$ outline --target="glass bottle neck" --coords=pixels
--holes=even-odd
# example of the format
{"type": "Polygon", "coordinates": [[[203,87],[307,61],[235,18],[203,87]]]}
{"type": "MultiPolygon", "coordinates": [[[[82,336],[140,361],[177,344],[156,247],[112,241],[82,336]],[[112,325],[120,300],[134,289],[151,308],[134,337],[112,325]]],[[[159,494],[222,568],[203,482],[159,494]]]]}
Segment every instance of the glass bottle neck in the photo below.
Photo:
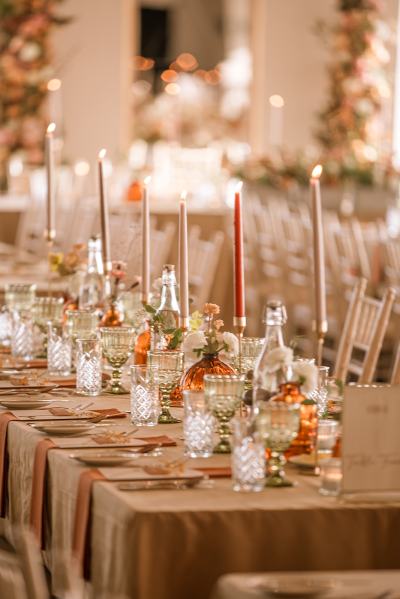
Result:
{"type": "Polygon", "coordinates": [[[160,303],[158,311],[169,310],[180,313],[179,304],[176,295],[176,285],[163,285],[161,293],[160,303]]]}
{"type": "Polygon", "coordinates": [[[88,255],[88,260],[87,269],[88,273],[96,273],[102,275],[104,272],[103,262],[101,252],[101,250],[97,248],[89,248],[88,255]]]}
{"type": "Polygon", "coordinates": [[[270,351],[275,348],[284,346],[284,341],[283,336],[282,325],[278,324],[267,324],[266,326],[265,337],[264,350],[270,351]]]}

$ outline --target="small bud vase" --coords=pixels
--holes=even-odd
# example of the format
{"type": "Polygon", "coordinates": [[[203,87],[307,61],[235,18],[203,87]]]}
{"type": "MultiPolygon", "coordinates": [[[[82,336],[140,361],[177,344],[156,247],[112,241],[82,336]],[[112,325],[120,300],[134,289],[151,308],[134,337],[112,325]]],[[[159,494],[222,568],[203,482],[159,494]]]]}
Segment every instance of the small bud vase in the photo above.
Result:
{"type": "Polygon", "coordinates": [[[235,374],[235,370],[229,365],[222,361],[218,356],[218,354],[204,354],[202,358],[192,365],[186,372],[181,379],[180,390],[181,395],[184,390],[191,390],[193,391],[204,390],[204,374],[218,374],[222,375],[235,374]]]}

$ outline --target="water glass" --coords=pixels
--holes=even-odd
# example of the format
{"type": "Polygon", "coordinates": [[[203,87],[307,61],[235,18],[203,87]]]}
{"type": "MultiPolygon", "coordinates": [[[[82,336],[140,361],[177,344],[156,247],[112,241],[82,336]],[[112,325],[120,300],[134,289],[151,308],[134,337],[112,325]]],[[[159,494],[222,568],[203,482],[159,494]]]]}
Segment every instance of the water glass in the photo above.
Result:
{"type": "Polygon", "coordinates": [[[331,454],[333,449],[335,445],[338,434],[338,430],[339,426],[338,422],[334,420],[324,419],[320,419],[318,422],[318,443],[317,441],[318,452],[324,454],[331,454]]]}
{"type": "Polygon", "coordinates": [[[11,350],[11,354],[15,357],[21,358],[25,360],[30,360],[33,358],[34,350],[34,337],[33,322],[30,314],[14,312],[12,322],[11,350]]]}
{"type": "Polygon", "coordinates": [[[12,319],[11,314],[7,307],[3,307],[0,311],[0,347],[6,347],[10,346],[11,335],[12,329],[12,319]]]}
{"type": "Polygon", "coordinates": [[[263,348],[264,344],[264,338],[250,337],[243,337],[241,341],[241,354],[234,358],[233,365],[239,374],[246,374],[246,388],[251,388],[252,379],[252,375],[255,363],[263,348]]]}
{"type": "Polygon", "coordinates": [[[148,364],[151,368],[154,366],[158,367],[159,381],[161,396],[161,413],[158,422],[160,424],[168,424],[181,422],[170,413],[170,400],[172,391],[178,386],[183,373],[184,353],[176,350],[155,350],[148,352],[148,364]]]}
{"type": "Polygon", "coordinates": [[[71,373],[72,351],[71,339],[67,333],[63,331],[62,327],[60,326],[48,324],[47,351],[48,371],[50,375],[57,376],[69,376],[71,373]]]}
{"type": "Polygon", "coordinates": [[[205,458],[211,456],[213,452],[214,419],[208,407],[203,391],[184,390],[183,392],[184,404],[184,419],[183,423],[185,446],[185,455],[192,458],[201,457],[205,458]]]}
{"type": "Polygon", "coordinates": [[[7,284],[5,287],[5,301],[6,305],[10,311],[14,310],[19,311],[31,310],[35,300],[36,294],[36,285],[32,284],[7,284]]]}
{"type": "Polygon", "coordinates": [[[231,447],[230,440],[231,430],[229,424],[240,404],[244,392],[245,374],[239,374],[225,375],[207,374],[204,377],[204,387],[207,402],[212,413],[218,419],[219,423],[218,431],[219,435],[219,440],[217,444],[214,448],[214,453],[221,453],[226,454],[231,453],[231,447]]]}
{"type": "Polygon", "coordinates": [[[147,313],[143,306],[140,293],[133,291],[126,291],[120,294],[120,300],[122,304],[125,318],[124,317],[124,322],[134,327],[136,333],[138,333],[148,317],[147,313]]]}
{"type": "Polygon", "coordinates": [[[77,339],[76,374],[76,392],[81,395],[95,396],[100,394],[102,389],[102,355],[101,342],[97,337],[90,339],[77,339]]]}
{"type": "Polygon", "coordinates": [[[323,462],[321,466],[321,485],[319,491],[322,495],[329,496],[335,496],[339,495],[341,489],[342,475],[342,467],[341,460],[337,458],[333,458],[323,462]]]}
{"type": "Polygon", "coordinates": [[[289,446],[298,433],[300,424],[300,405],[277,401],[270,401],[263,407],[256,420],[256,428],[264,442],[266,448],[270,449],[271,453],[268,465],[268,473],[266,486],[277,487],[292,486],[292,483],[286,478],[284,467],[286,460],[283,453],[289,446]]]}
{"type": "Polygon", "coordinates": [[[114,394],[124,394],[130,392],[123,387],[121,382],[122,374],[122,368],[130,356],[134,348],[135,334],[133,327],[103,327],[100,329],[101,335],[102,347],[104,356],[112,367],[112,376],[110,386],[107,391],[114,394]]]}
{"type": "Polygon", "coordinates": [[[265,487],[265,472],[266,464],[264,444],[259,434],[253,428],[249,421],[245,419],[235,419],[233,422],[233,434],[232,467],[233,489],[237,491],[255,492],[260,491],[265,487]]]}
{"type": "Polygon", "coordinates": [[[47,332],[48,323],[61,323],[63,314],[64,299],[61,297],[43,296],[36,299],[33,306],[33,312],[35,323],[43,333],[47,332]]]}
{"type": "Polygon", "coordinates": [[[98,323],[98,315],[95,310],[87,309],[80,309],[76,310],[66,310],[66,322],[65,327],[71,339],[73,363],[75,364],[76,344],[76,340],[79,338],[88,338],[95,337],[98,323]]]}
{"type": "Polygon", "coordinates": [[[159,397],[159,389],[158,368],[154,366],[152,368],[141,365],[136,365],[131,367],[131,419],[132,423],[138,426],[155,426],[158,422],[158,418],[161,411],[161,407],[159,397]]]}
{"type": "Polygon", "coordinates": [[[329,371],[329,367],[325,366],[319,366],[318,369],[318,387],[310,393],[309,392],[308,397],[316,402],[317,406],[317,412],[319,417],[323,417],[326,411],[328,402],[328,391],[329,371]]]}

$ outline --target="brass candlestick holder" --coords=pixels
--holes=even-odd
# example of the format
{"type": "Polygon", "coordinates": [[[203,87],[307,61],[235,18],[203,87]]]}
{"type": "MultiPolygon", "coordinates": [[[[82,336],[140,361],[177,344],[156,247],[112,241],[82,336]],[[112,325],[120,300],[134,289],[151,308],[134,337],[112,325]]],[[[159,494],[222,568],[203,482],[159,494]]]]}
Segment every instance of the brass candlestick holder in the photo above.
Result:
{"type": "Polygon", "coordinates": [[[242,368],[242,342],[246,326],[247,320],[245,316],[240,317],[234,316],[233,323],[238,340],[239,344],[238,357],[239,371],[241,374],[242,368]]]}
{"type": "Polygon", "coordinates": [[[48,248],[47,252],[48,272],[48,294],[50,298],[52,296],[51,285],[51,278],[52,272],[51,267],[50,254],[53,248],[56,236],[56,229],[48,229],[46,228],[44,232],[44,237],[47,243],[47,248],[48,248]]]}

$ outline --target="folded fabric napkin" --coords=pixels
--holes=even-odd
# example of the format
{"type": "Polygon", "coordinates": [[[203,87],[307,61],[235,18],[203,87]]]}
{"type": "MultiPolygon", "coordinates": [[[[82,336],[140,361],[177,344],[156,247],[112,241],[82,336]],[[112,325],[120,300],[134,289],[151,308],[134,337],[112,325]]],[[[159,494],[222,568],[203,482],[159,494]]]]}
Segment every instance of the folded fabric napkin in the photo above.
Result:
{"type": "Polygon", "coordinates": [[[127,415],[116,408],[95,409],[91,409],[86,412],[82,412],[78,411],[73,408],[57,407],[52,408],[48,408],[50,413],[55,416],[64,416],[85,415],[87,412],[91,417],[98,416],[106,416],[109,418],[125,418],[127,415]]]}
{"type": "Polygon", "coordinates": [[[19,419],[10,412],[5,412],[0,415],[0,516],[5,518],[6,512],[7,492],[8,470],[7,434],[8,426],[9,422],[19,419]]]}
{"type": "Polygon", "coordinates": [[[90,578],[90,545],[91,523],[91,507],[92,483],[98,480],[105,480],[105,477],[96,469],[82,471],[79,479],[74,519],[74,523],[72,545],[73,554],[80,568],[80,572],[88,581],[90,578]]]}
{"type": "Polygon", "coordinates": [[[30,524],[34,534],[41,548],[44,549],[44,527],[43,525],[45,509],[47,466],[47,461],[48,451],[57,447],[55,443],[46,437],[37,444],[35,451],[32,481],[31,503],[30,510],[30,524]]]}
{"type": "Polygon", "coordinates": [[[231,468],[229,467],[200,467],[196,466],[196,470],[198,470],[202,472],[202,473],[210,478],[230,478],[232,474],[231,468]]]}
{"type": "MultiPolygon", "coordinates": [[[[108,445],[114,443],[120,445],[126,443],[128,446],[133,440],[132,436],[128,436],[120,432],[111,431],[92,435],[91,439],[100,445],[108,445]]],[[[158,435],[160,436],[142,437],[134,437],[134,440],[143,441],[144,444],[156,444],[165,447],[176,446],[176,441],[173,439],[165,435],[158,435]]]]}

